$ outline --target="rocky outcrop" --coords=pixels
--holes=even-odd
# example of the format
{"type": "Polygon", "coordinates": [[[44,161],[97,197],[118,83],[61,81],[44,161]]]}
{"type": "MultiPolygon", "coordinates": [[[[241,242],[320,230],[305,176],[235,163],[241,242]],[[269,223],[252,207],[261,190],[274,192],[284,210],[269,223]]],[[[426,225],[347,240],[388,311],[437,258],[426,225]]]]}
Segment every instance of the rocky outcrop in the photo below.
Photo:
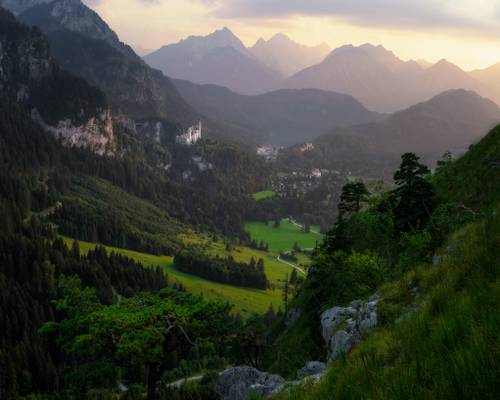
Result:
{"type": "Polygon", "coordinates": [[[312,380],[316,382],[322,378],[326,369],[326,364],[321,362],[313,361],[307,363],[298,373],[298,379],[293,381],[287,381],[279,375],[275,375],[260,371],[254,368],[243,366],[230,368],[226,370],[220,375],[216,390],[223,400],[247,400],[252,394],[264,399],[270,398],[289,388],[300,385],[312,380]]]}
{"type": "Polygon", "coordinates": [[[377,323],[377,305],[379,301],[379,295],[374,295],[366,302],[358,300],[351,302],[348,307],[334,307],[324,312],[321,316],[322,335],[329,349],[328,360],[331,361],[336,359],[342,354],[350,352],[354,346],[360,342],[364,336],[374,329],[377,323]]]}
{"type": "Polygon", "coordinates": [[[322,375],[325,371],[326,369],[326,364],[322,362],[316,361],[311,361],[306,364],[303,368],[298,371],[297,376],[298,379],[301,380],[305,378],[313,376],[314,377],[318,377],[322,375]]]}
{"type": "Polygon", "coordinates": [[[114,139],[113,124],[110,111],[106,111],[97,116],[91,118],[81,125],[75,126],[70,119],[60,120],[56,126],[51,126],[45,123],[37,110],[35,108],[32,112],[32,118],[42,126],[47,131],[51,133],[65,145],[69,147],[78,147],[87,148],[99,155],[111,155],[115,154],[115,144],[114,139]]]}
{"type": "MultiPolygon", "coordinates": [[[[324,312],[321,316],[321,325],[323,337],[328,346],[328,361],[330,362],[336,359],[342,354],[348,353],[370,332],[377,326],[377,306],[380,300],[379,296],[375,294],[366,301],[357,300],[350,303],[348,307],[334,307],[324,312]]],[[[296,381],[285,381],[281,376],[269,374],[250,367],[237,367],[229,368],[221,374],[216,390],[223,400],[247,400],[250,394],[256,394],[265,399],[273,396],[288,388],[303,384],[308,381],[319,381],[326,372],[327,364],[317,361],[311,361],[298,371],[296,381]]]]}
{"type": "Polygon", "coordinates": [[[247,400],[252,393],[262,397],[267,398],[280,392],[285,387],[285,381],[281,376],[269,374],[250,367],[232,367],[224,371],[220,377],[216,389],[222,400],[247,400]]]}

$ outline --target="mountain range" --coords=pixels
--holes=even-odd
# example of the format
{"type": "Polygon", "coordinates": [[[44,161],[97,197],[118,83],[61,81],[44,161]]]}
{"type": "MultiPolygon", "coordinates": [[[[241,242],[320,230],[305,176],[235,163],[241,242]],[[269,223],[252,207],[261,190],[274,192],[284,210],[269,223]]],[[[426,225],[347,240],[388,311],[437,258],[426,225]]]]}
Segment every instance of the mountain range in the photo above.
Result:
{"type": "Polygon", "coordinates": [[[251,94],[262,93],[277,85],[282,78],[281,74],[261,63],[228,28],[224,28],[205,37],[198,37],[192,36],[176,44],[165,46],[154,52],[144,57],[145,61],[153,67],[161,70],[168,76],[203,84],[210,83],[227,87],[241,93],[251,94]]]}
{"type": "Polygon", "coordinates": [[[269,40],[259,39],[254,46],[247,48],[227,27],[204,37],[191,37],[176,44],[165,46],[144,58],[148,64],[163,71],[168,76],[202,84],[213,84],[226,87],[241,94],[258,94],[279,89],[317,89],[347,94],[354,97],[370,110],[383,113],[399,111],[419,102],[425,101],[446,90],[457,89],[473,90],[500,103],[500,88],[497,83],[498,66],[486,70],[467,72],[444,59],[434,64],[424,60],[412,61],[403,61],[392,52],[379,45],[366,44],[359,46],[345,45],[330,52],[327,45],[309,47],[298,44],[282,34],[277,34],[269,40]]]}
{"type": "Polygon", "coordinates": [[[321,63],[299,72],[285,81],[282,86],[292,88],[315,88],[351,94],[369,109],[380,112],[392,112],[406,108],[418,102],[426,100],[444,91],[452,89],[462,89],[473,90],[488,97],[492,97],[492,92],[488,86],[475,79],[455,65],[445,60],[425,68],[415,61],[402,61],[391,52],[380,46],[366,44],[358,47],[350,46],[344,46],[335,50],[321,63]]]}

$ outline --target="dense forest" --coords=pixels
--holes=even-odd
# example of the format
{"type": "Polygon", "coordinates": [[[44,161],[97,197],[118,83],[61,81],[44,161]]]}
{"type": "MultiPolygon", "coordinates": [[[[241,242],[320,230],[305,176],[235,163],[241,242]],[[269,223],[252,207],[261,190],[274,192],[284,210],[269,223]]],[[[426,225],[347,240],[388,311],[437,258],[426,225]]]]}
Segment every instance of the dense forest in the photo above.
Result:
{"type": "MultiPolygon", "coordinates": [[[[78,123],[105,107],[105,96],[81,80],[61,72],[50,57],[45,39],[38,31],[18,24],[12,15],[1,10],[0,41],[7,52],[1,63],[4,72],[14,72],[1,81],[0,106],[0,296],[1,331],[0,342],[0,397],[5,399],[54,397],[69,399],[93,398],[95,392],[111,396],[120,378],[130,386],[129,397],[134,398],[137,386],[151,398],[188,398],[213,395],[213,378],[197,389],[155,389],[157,382],[181,374],[224,363],[218,343],[226,337],[224,333],[233,323],[227,305],[209,303],[178,290],[167,289],[167,275],[158,268],[146,268],[132,260],[99,247],[87,253],[81,252],[77,241],[69,249],[58,235],[64,233],[83,239],[158,253],[173,254],[181,246],[175,237],[183,223],[199,228],[244,236],[242,212],[247,190],[251,191],[259,183],[251,176],[252,166],[263,168],[260,163],[235,146],[208,141],[196,148],[215,168],[209,171],[199,171],[199,185],[183,182],[175,165],[169,173],[155,162],[169,151],[125,130],[115,131],[120,157],[99,156],[84,148],[67,148],[56,138],[41,128],[31,117],[31,107],[37,106],[45,121],[51,123],[66,117],[78,123]],[[7,67],[19,65],[19,57],[35,59],[40,65],[49,67],[46,77],[17,75],[19,71],[7,67]],[[138,323],[118,342],[115,334],[91,336],[108,323],[111,314],[119,327],[125,321],[138,323]],[[141,346],[150,350],[150,358],[123,360],[125,346],[141,346]],[[18,101],[18,85],[25,85],[30,102],[18,101]],[[68,103],[65,96],[54,96],[62,84],[73,103],[68,103]],[[160,347],[168,362],[156,362],[160,347]],[[230,160],[243,160],[239,168],[231,169],[230,160]],[[150,329],[151,338],[141,336],[144,328],[150,329]],[[153,314],[158,322],[154,330],[150,323],[153,314]],[[134,328],[138,336],[131,342],[134,328]],[[43,95],[51,95],[46,102],[43,95]],[[156,347],[150,345],[158,339],[156,347]]],[[[178,163],[184,160],[194,169],[191,152],[180,153],[178,163]]],[[[36,71],[28,65],[26,71],[36,71]]]]}
{"type": "Polygon", "coordinates": [[[253,288],[265,290],[268,286],[268,281],[265,272],[264,260],[260,259],[256,262],[253,258],[249,263],[237,262],[231,257],[226,258],[212,257],[198,251],[195,248],[189,247],[176,254],[174,261],[174,265],[178,270],[218,282],[230,284],[236,286],[253,288]]]}

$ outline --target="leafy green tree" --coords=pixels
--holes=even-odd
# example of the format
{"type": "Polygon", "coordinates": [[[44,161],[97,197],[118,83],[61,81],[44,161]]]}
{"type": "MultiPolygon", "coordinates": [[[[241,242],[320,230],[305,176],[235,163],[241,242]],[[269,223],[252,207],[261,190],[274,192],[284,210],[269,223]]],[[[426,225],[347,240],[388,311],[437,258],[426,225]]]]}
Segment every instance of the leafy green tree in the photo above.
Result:
{"type": "Polygon", "coordinates": [[[425,178],[430,172],[429,168],[419,162],[419,157],[412,153],[407,153],[402,156],[402,162],[399,170],[394,173],[394,180],[398,187],[391,193],[390,202],[391,200],[397,230],[400,232],[407,232],[413,229],[417,229],[422,226],[428,221],[436,203],[434,190],[432,184],[425,178]]]}
{"type": "Polygon", "coordinates": [[[107,306],[101,305],[97,300],[93,289],[82,289],[77,278],[63,280],[62,286],[64,297],[56,303],[58,311],[67,315],[61,322],[45,324],[41,333],[57,333],[59,343],[66,352],[81,363],[99,361],[108,363],[115,371],[116,376],[119,367],[145,368],[147,372],[147,400],[155,400],[157,382],[163,373],[178,366],[180,360],[186,358],[192,348],[205,341],[216,341],[223,337],[227,327],[229,306],[211,302],[204,302],[198,297],[176,291],[166,289],[157,294],[143,293],[132,298],[123,300],[119,305],[107,306]]]}

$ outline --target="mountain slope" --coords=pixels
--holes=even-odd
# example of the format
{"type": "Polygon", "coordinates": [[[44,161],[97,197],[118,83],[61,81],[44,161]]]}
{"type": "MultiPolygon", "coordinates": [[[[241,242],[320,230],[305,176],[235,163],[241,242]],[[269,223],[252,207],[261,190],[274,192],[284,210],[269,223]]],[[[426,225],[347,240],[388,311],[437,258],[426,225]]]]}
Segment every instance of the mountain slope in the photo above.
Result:
{"type": "Polygon", "coordinates": [[[174,80],[175,85],[185,100],[207,117],[262,134],[262,143],[278,145],[289,145],[309,141],[329,130],[333,127],[346,126],[378,120],[381,116],[367,110],[353,98],[347,95],[311,89],[301,90],[281,90],[254,96],[246,96],[238,94],[220,86],[210,85],[196,85],[187,81],[174,80]]]}
{"type": "Polygon", "coordinates": [[[340,133],[354,135],[365,138],[371,149],[378,153],[398,155],[410,151],[425,155],[440,156],[446,149],[458,153],[462,152],[472,143],[479,139],[487,130],[500,121],[500,109],[492,102],[474,93],[463,90],[453,90],[441,94],[426,102],[420,103],[405,110],[391,116],[379,123],[349,128],[340,133]]]}
{"type": "Polygon", "coordinates": [[[4,8],[8,9],[16,15],[17,15],[34,6],[40,4],[49,3],[54,0],[0,0],[0,6],[4,7],[4,8]]]}
{"type": "Polygon", "coordinates": [[[303,69],[321,62],[327,55],[330,51],[329,47],[325,44],[312,47],[302,45],[293,41],[285,35],[280,33],[268,40],[260,39],[249,49],[260,61],[269,67],[281,73],[285,76],[289,76],[303,69]]]}
{"type": "Polygon", "coordinates": [[[190,37],[176,44],[165,46],[143,58],[150,65],[163,71],[166,75],[174,78],[188,80],[196,83],[209,84],[215,84],[227,87],[237,92],[248,94],[262,93],[275,86],[281,78],[279,73],[264,65],[246,49],[242,43],[229,29],[225,28],[204,37],[190,37]]]}
{"type": "Polygon", "coordinates": [[[18,17],[27,24],[38,26],[49,38],[53,54],[63,67],[77,74],[106,92],[115,110],[121,112],[134,119],[164,119],[179,124],[191,123],[199,117],[181,98],[170,81],[159,72],[151,69],[127,46],[120,42],[116,35],[98,15],[78,0],[55,0],[48,4],[37,5],[28,9],[18,17]]]}
{"type": "Polygon", "coordinates": [[[338,128],[329,133],[318,138],[314,143],[315,149],[305,154],[301,153],[295,148],[288,149],[283,152],[282,159],[288,164],[306,165],[321,168],[335,168],[346,169],[359,174],[377,177],[381,175],[389,176],[398,161],[400,155],[406,152],[414,152],[420,155],[429,165],[433,165],[445,151],[451,151],[457,154],[464,152],[468,146],[476,141],[493,126],[500,121],[500,109],[492,102],[472,92],[461,90],[452,90],[437,96],[426,102],[421,103],[388,117],[382,121],[345,128],[338,128]]]}
{"type": "Polygon", "coordinates": [[[58,66],[51,56],[48,42],[42,34],[18,23],[14,16],[4,9],[0,7],[0,87],[2,91],[4,106],[8,108],[14,100],[30,118],[38,123],[43,130],[52,133],[54,137],[71,146],[88,147],[99,154],[112,153],[115,147],[114,135],[110,111],[104,93],[88,84],[82,79],[69,74],[58,66]]]}
{"type": "Polygon", "coordinates": [[[475,80],[462,70],[444,60],[426,69],[422,68],[416,61],[403,62],[392,53],[381,46],[366,44],[358,47],[344,46],[335,50],[321,63],[299,72],[284,82],[282,86],[290,88],[316,88],[350,94],[368,108],[380,112],[392,112],[406,108],[418,102],[426,100],[437,94],[450,89],[463,89],[474,90],[487,96],[491,94],[486,86],[475,80]]]}

